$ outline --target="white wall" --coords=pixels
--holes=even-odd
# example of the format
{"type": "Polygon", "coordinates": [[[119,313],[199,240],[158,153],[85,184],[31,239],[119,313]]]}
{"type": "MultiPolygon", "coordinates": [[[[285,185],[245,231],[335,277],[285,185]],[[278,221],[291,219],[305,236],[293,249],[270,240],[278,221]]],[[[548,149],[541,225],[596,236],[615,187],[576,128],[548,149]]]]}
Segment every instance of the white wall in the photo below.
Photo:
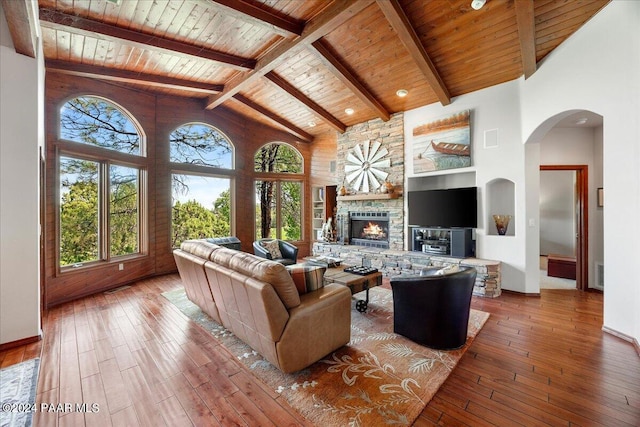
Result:
{"type": "Polygon", "coordinates": [[[519,102],[519,81],[513,81],[455,98],[450,105],[431,104],[405,113],[405,159],[407,178],[414,178],[418,176],[440,178],[444,175],[452,175],[475,172],[475,185],[480,187],[478,227],[476,231],[476,257],[486,259],[500,260],[502,264],[502,289],[524,292],[538,292],[540,288],[528,290],[525,283],[525,224],[524,161],[524,147],[521,137],[519,102]],[[471,110],[471,140],[472,167],[421,174],[413,174],[412,161],[413,145],[412,130],[417,125],[467,109],[471,110]],[[490,216],[495,213],[488,204],[488,198],[485,193],[487,183],[500,178],[515,182],[515,213],[509,225],[509,236],[499,236],[491,231],[496,226],[490,216]],[[484,131],[497,129],[498,139],[497,147],[484,148],[484,131]]]}
{"type": "MultiPolygon", "coordinates": [[[[634,267],[640,257],[640,226],[637,221],[640,207],[640,87],[640,1],[613,1],[548,57],[533,76],[522,83],[522,140],[536,143],[566,112],[577,109],[595,112],[604,117],[603,136],[603,182],[605,190],[604,241],[605,286],[604,303],[604,327],[640,342],[640,289],[634,267]]],[[[528,254],[527,265],[535,260],[528,254]]],[[[530,233],[534,236],[538,231],[531,228],[530,233]]],[[[528,176],[527,183],[535,178],[528,176]]]]}
{"type": "MultiPolygon", "coordinates": [[[[589,246],[593,256],[594,263],[604,264],[604,210],[607,206],[597,207],[597,196],[594,197],[596,206],[594,211],[590,211],[590,225],[592,224],[594,228],[590,231],[590,240],[595,243],[589,246]]],[[[593,184],[595,188],[603,188],[603,127],[597,127],[594,132],[594,164],[599,166],[594,171],[594,180],[593,184]]]]}
{"type": "Polygon", "coordinates": [[[0,344],[38,336],[40,332],[40,321],[39,220],[39,148],[43,140],[43,124],[41,111],[43,91],[42,67],[38,60],[14,53],[5,18],[3,12],[0,16],[0,94],[0,344]]]}
{"type": "Polygon", "coordinates": [[[539,293],[539,167],[541,163],[540,141],[563,118],[581,110],[592,111],[605,117],[602,134],[603,156],[603,173],[602,182],[605,192],[604,230],[619,230],[624,223],[625,231],[604,233],[605,290],[604,306],[605,329],[640,341],[640,288],[633,268],[640,257],[640,225],[637,219],[640,208],[640,61],[640,2],[614,0],[546,58],[534,75],[456,98],[447,106],[433,104],[405,113],[405,162],[410,173],[411,130],[416,124],[465,109],[471,109],[473,167],[460,170],[452,170],[440,173],[454,173],[471,170],[476,172],[476,185],[484,189],[487,182],[499,177],[515,182],[515,236],[487,236],[489,208],[482,193],[480,202],[481,218],[477,232],[477,257],[503,261],[503,288],[526,293],[539,293]],[[498,128],[498,148],[484,148],[483,131],[498,128]]]}

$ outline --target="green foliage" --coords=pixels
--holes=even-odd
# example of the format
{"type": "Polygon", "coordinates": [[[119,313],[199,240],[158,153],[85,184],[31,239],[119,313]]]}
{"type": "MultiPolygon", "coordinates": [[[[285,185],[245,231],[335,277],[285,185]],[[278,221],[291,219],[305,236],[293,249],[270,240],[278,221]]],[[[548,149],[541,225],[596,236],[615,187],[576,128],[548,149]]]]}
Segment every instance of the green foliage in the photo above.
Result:
{"type": "Polygon", "coordinates": [[[79,181],[69,186],[68,192],[62,195],[60,217],[61,228],[60,245],[60,262],[62,266],[96,260],[99,256],[98,237],[98,188],[97,181],[79,181]]]}
{"type": "Polygon", "coordinates": [[[191,239],[198,239],[212,237],[222,237],[230,235],[230,194],[228,190],[222,193],[214,203],[214,209],[207,209],[195,200],[191,200],[184,203],[177,201],[172,208],[172,243],[173,247],[178,247],[183,241],[191,239]]]}
{"type": "Polygon", "coordinates": [[[110,216],[110,256],[116,256],[137,253],[139,250],[139,240],[138,235],[139,226],[138,203],[137,170],[115,166],[111,167],[110,216]],[[126,173],[120,176],[119,173],[126,173]]]}
{"type": "MultiPolygon", "coordinates": [[[[60,231],[61,235],[60,262],[62,266],[91,261],[100,260],[99,231],[99,213],[100,209],[98,163],[77,159],[63,157],[60,162],[61,190],[61,217],[60,231]]],[[[137,169],[116,166],[112,166],[110,175],[110,204],[109,208],[110,242],[110,257],[139,252],[139,231],[137,169]]]]}
{"type": "MultiPolygon", "coordinates": [[[[230,191],[231,190],[226,190],[221,192],[219,197],[213,202],[214,208],[214,212],[216,212],[220,217],[225,218],[229,220],[231,216],[230,191]]],[[[221,235],[217,237],[222,237],[221,235]]]]}
{"type": "MultiPolygon", "coordinates": [[[[256,186],[259,202],[256,215],[256,235],[263,238],[276,237],[287,240],[298,240],[302,238],[301,221],[301,213],[302,207],[301,203],[302,189],[300,182],[281,181],[279,189],[274,180],[256,181],[256,186]],[[278,232],[275,227],[275,216],[276,202],[280,204],[280,208],[282,229],[278,232]]],[[[271,143],[263,146],[256,154],[254,161],[255,172],[272,173],[302,173],[303,167],[302,157],[296,150],[285,144],[271,143]]]]}
{"type": "Polygon", "coordinates": [[[255,172],[295,173],[302,173],[303,167],[303,163],[301,155],[294,149],[288,145],[277,143],[271,143],[263,146],[258,151],[254,159],[255,172]]]}
{"type": "Polygon", "coordinates": [[[281,182],[281,211],[283,226],[283,234],[282,239],[289,240],[299,240],[302,238],[301,221],[301,213],[302,209],[301,200],[302,186],[300,182],[281,182]]]}

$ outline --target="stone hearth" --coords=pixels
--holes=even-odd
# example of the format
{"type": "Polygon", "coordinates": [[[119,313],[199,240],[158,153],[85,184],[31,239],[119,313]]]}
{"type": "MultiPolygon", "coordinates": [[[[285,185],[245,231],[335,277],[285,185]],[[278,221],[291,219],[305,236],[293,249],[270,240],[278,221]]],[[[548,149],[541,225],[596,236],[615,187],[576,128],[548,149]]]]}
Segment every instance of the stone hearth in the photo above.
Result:
{"type": "Polygon", "coordinates": [[[420,252],[411,252],[387,249],[375,248],[353,245],[344,245],[316,242],[313,246],[313,256],[328,256],[341,259],[345,265],[352,265],[372,267],[376,268],[387,277],[402,274],[419,274],[423,268],[433,266],[444,266],[451,265],[470,266],[476,268],[477,275],[473,293],[475,296],[488,297],[498,297],[501,293],[501,263],[497,261],[472,258],[455,258],[430,255],[420,252]]]}

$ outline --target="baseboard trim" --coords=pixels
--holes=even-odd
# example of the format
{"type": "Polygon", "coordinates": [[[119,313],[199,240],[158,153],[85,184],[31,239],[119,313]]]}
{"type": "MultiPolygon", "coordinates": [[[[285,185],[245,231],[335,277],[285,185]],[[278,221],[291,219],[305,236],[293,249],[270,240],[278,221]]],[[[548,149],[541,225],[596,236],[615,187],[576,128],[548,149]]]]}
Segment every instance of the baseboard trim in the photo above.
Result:
{"type": "Polygon", "coordinates": [[[538,298],[542,295],[539,293],[527,293],[516,291],[504,289],[501,289],[501,292],[504,293],[508,293],[510,294],[523,296],[530,297],[536,297],[538,298]]]}
{"type": "Polygon", "coordinates": [[[41,339],[41,335],[39,335],[35,336],[29,337],[14,341],[1,344],[0,345],[0,351],[4,351],[12,349],[18,347],[30,344],[36,342],[37,342],[41,339]]]}
{"type": "Polygon", "coordinates": [[[605,326],[603,326],[602,329],[604,332],[617,337],[626,341],[632,344],[636,351],[639,357],[640,355],[640,343],[635,338],[628,335],[615,330],[605,326]]]}

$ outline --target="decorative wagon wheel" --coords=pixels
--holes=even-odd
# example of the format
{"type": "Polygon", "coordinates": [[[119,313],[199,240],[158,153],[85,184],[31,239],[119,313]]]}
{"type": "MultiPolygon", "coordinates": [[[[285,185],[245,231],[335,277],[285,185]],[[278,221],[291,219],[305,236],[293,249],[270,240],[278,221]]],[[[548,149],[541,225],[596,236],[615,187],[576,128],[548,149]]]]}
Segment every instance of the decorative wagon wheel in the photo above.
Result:
{"type": "Polygon", "coordinates": [[[390,159],[384,159],[388,152],[386,148],[380,148],[382,144],[378,141],[372,142],[368,140],[363,143],[356,145],[347,155],[345,168],[346,180],[351,184],[353,189],[357,191],[367,192],[378,189],[389,174],[377,168],[386,168],[390,167],[390,159]]]}

